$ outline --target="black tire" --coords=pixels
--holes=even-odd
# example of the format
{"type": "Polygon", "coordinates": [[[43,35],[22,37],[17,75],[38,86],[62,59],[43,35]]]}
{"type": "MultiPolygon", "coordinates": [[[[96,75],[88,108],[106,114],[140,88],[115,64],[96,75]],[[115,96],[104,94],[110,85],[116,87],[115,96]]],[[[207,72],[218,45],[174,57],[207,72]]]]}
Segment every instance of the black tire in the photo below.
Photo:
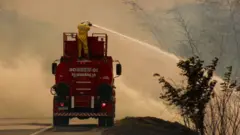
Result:
{"type": "Polygon", "coordinates": [[[98,123],[99,127],[110,127],[114,126],[114,117],[103,117],[98,119],[98,123]]]}
{"type": "Polygon", "coordinates": [[[100,127],[104,127],[105,125],[105,118],[98,118],[98,126],[100,127]]]}
{"type": "Polygon", "coordinates": [[[106,119],[106,125],[107,127],[111,127],[114,126],[114,117],[109,117],[107,118],[106,119]]]}
{"type": "Polygon", "coordinates": [[[64,117],[54,116],[53,119],[53,125],[56,126],[68,126],[69,124],[69,118],[68,117],[64,117]]]}

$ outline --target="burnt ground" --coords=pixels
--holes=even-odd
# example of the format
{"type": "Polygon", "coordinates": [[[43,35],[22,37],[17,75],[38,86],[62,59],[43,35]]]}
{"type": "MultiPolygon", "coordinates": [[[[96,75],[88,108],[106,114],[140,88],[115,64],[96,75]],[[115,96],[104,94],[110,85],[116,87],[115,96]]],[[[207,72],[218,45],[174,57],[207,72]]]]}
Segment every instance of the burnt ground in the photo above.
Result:
{"type": "Polygon", "coordinates": [[[127,117],[123,119],[116,122],[115,126],[105,130],[106,131],[103,131],[102,135],[198,135],[198,134],[184,126],[176,122],[174,123],[167,121],[162,120],[157,118],[151,117],[127,117]]]}

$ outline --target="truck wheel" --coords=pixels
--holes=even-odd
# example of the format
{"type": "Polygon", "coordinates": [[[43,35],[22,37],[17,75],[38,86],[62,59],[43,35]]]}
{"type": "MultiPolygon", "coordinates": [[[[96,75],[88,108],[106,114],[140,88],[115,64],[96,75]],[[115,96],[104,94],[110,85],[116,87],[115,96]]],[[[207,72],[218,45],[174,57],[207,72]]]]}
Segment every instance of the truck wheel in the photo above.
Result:
{"type": "Polygon", "coordinates": [[[105,118],[98,118],[98,126],[100,127],[104,127],[105,125],[105,118]]]}
{"type": "Polygon", "coordinates": [[[114,117],[110,117],[106,118],[106,126],[110,127],[114,126],[114,117]]]}
{"type": "Polygon", "coordinates": [[[64,117],[54,116],[53,119],[53,125],[56,126],[65,126],[69,125],[69,118],[68,117],[64,117]]]}
{"type": "Polygon", "coordinates": [[[101,127],[110,127],[114,126],[114,117],[106,117],[102,118],[99,118],[98,121],[98,125],[101,127]]]}

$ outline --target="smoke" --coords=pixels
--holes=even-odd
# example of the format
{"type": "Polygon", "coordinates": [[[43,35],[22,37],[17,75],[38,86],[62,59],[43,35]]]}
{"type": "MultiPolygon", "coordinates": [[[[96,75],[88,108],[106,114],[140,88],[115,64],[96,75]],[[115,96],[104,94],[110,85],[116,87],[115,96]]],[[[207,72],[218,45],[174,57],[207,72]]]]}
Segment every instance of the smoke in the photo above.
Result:
{"type": "Polygon", "coordinates": [[[232,5],[227,4],[228,0],[206,0],[205,2],[201,2],[197,3],[196,0],[189,0],[189,3],[177,1],[174,6],[171,7],[166,10],[164,10],[156,4],[152,4],[152,9],[150,10],[144,6],[143,0],[135,1],[129,0],[125,0],[134,2],[136,4],[130,4],[131,7],[135,7],[134,10],[136,16],[141,20],[142,24],[147,30],[152,32],[152,36],[158,41],[158,46],[163,49],[182,57],[188,57],[193,55],[192,48],[188,43],[189,40],[186,36],[186,32],[182,23],[185,25],[193,41],[195,47],[198,51],[201,58],[207,61],[215,57],[219,57],[220,61],[217,70],[218,75],[222,76],[226,69],[224,68],[227,66],[233,66],[233,76],[236,77],[240,76],[239,69],[239,63],[237,59],[239,59],[239,18],[240,20],[239,4],[233,2],[235,1],[230,1],[232,5]],[[180,20],[177,14],[179,13],[184,21],[185,22],[179,22],[180,20]]]}
{"type": "Polygon", "coordinates": [[[50,62],[61,55],[61,47],[56,47],[62,42],[58,40],[59,36],[61,38],[56,28],[52,24],[27,17],[19,12],[7,4],[14,4],[14,1],[9,2],[5,1],[0,12],[0,43],[1,47],[0,52],[0,67],[1,71],[0,84],[0,105],[1,109],[0,113],[0,117],[40,117],[51,116],[51,108],[52,98],[49,91],[50,86],[53,84],[53,77],[50,73],[50,62]]]}
{"type": "MultiPolygon", "coordinates": [[[[36,20],[23,15],[16,10],[10,9],[3,6],[0,12],[0,43],[1,47],[0,52],[0,69],[1,73],[0,82],[0,105],[1,109],[0,113],[0,117],[40,117],[51,116],[51,108],[52,98],[49,91],[50,86],[53,84],[53,76],[51,76],[50,68],[51,63],[50,62],[57,58],[61,55],[61,47],[57,47],[62,41],[57,39],[62,37],[61,36],[52,24],[41,21],[36,20]]],[[[4,4],[8,4],[7,2],[4,4]]]]}
{"type": "Polygon", "coordinates": [[[0,90],[1,88],[0,105],[1,109],[0,114],[1,117],[29,117],[44,116],[49,112],[46,110],[51,110],[51,107],[49,103],[51,103],[51,96],[44,80],[47,77],[42,68],[41,63],[42,63],[41,59],[36,59],[38,58],[33,59],[28,56],[20,56],[14,64],[16,65],[13,67],[6,66],[6,64],[2,62],[0,64],[1,77],[0,90]],[[46,107],[48,109],[42,109],[46,107]]]}
{"type": "MultiPolygon", "coordinates": [[[[129,13],[128,8],[120,1],[107,0],[103,1],[88,0],[79,2],[78,0],[65,1],[63,0],[42,1],[34,0],[15,0],[10,2],[5,1],[0,12],[0,41],[1,45],[0,56],[0,67],[1,71],[0,84],[0,109],[1,107],[0,117],[48,117],[52,115],[52,98],[49,92],[50,86],[54,83],[54,79],[50,72],[50,66],[52,61],[59,58],[62,54],[62,39],[61,35],[63,31],[75,31],[77,23],[83,20],[89,20],[101,25],[108,27],[135,37],[141,38],[150,42],[154,42],[148,32],[142,30],[138,25],[138,19],[134,18],[133,14],[129,13]],[[78,5],[86,5],[80,7],[78,5]],[[118,20],[124,20],[124,22],[118,20]]],[[[154,52],[150,49],[118,36],[109,33],[109,55],[111,55],[116,59],[120,60],[123,66],[123,75],[116,80],[117,92],[117,117],[120,118],[130,115],[134,115],[141,116],[146,115],[159,117],[170,120],[174,118],[176,114],[171,108],[167,109],[158,98],[159,93],[161,88],[156,80],[152,77],[153,73],[157,72],[167,77],[172,78],[177,82],[181,79],[179,75],[179,70],[176,66],[177,61],[166,55],[154,52]]],[[[101,31],[97,29],[92,30],[99,32],[101,31]]]]}

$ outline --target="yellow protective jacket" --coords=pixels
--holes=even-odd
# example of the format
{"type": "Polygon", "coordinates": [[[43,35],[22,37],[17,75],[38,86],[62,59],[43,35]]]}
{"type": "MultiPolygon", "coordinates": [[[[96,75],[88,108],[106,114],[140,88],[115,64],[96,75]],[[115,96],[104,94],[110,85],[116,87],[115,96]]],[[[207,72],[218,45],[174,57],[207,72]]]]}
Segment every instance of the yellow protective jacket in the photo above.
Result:
{"type": "Polygon", "coordinates": [[[89,24],[83,23],[82,23],[78,25],[78,32],[77,36],[78,40],[78,54],[80,58],[82,56],[81,52],[83,48],[84,51],[84,54],[88,57],[89,57],[88,42],[88,32],[90,29],[90,28],[89,24]]]}

